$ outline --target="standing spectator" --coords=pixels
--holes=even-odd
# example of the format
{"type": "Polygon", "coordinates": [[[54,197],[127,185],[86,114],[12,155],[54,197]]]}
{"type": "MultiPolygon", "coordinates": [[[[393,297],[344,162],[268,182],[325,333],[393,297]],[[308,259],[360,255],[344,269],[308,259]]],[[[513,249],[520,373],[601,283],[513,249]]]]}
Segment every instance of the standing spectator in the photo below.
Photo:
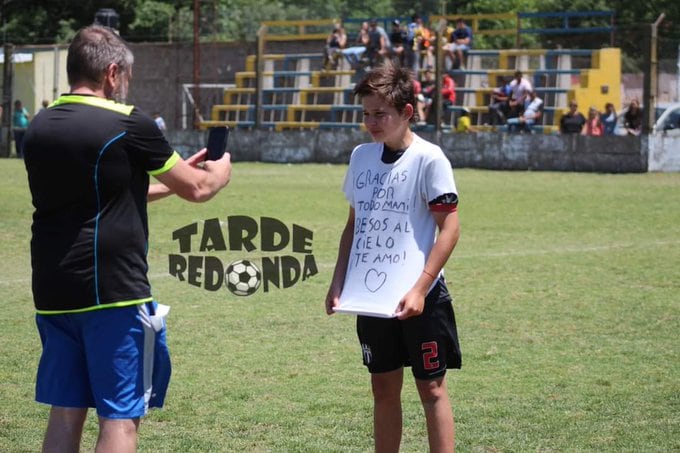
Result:
{"type": "Polygon", "coordinates": [[[490,122],[492,126],[505,123],[509,110],[509,102],[512,91],[509,82],[506,82],[504,78],[498,87],[494,88],[490,96],[489,115],[490,122]]]}
{"type": "Polygon", "coordinates": [[[160,113],[161,112],[154,112],[153,117],[154,121],[158,127],[162,132],[166,132],[167,131],[167,127],[165,122],[160,113]]]}
{"type": "Polygon", "coordinates": [[[449,43],[444,46],[444,49],[448,58],[450,59],[452,68],[465,69],[465,56],[471,47],[472,45],[472,31],[469,26],[467,26],[462,18],[458,18],[456,21],[456,26],[450,36],[449,43]]]}
{"type": "Polygon", "coordinates": [[[174,194],[190,201],[206,201],[229,183],[231,171],[230,154],[216,161],[207,161],[199,168],[206,154],[204,149],[185,162],[172,148],[150,117],[135,107],[124,104],[132,71],[133,54],[121,37],[107,27],[89,26],[77,32],[67,51],[67,72],[70,90],[32,121],[25,138],[25,164],[34,208],[31,245],[32,285],[37,324],[43,348],[36,379],[36,400],[51,406],[42,452],[78,452],[89,406],[96,408],[100,430],[95,448],[88,451],[125,453],[136,452],[138,424],[150,407],[162,407],[171,373],[164,317],[168,309],[155,303],[147,276],[147,252],[148,236],[147,203],[174,194]],[[149,184],[149,175],[154,175],[162,184],[149,184]]]}
{"type": "Polygon", "coordinates": [[[585,118],[578,110],[578,105],[575,100],[571,100],[569,104],[569,111],[560,118],[560,132],[563,134],[580,134],[586,122],[585,118]]]}
{"type": "Polygon", "coordinates": [[[515,118],[511,118],[507,120],[508,128],[508,132],[517,132],[526,131],[530,133],[532,132],[532,126],[538,122],[542,116],[543,106],[543,100],[537,96],[536,90],[531,90],[526,100],[521,114],[515,118]]]}
{"type": "Polygon", "coordinates": [[[29,118],[29,112],[22,104],[21,100],[16,100],[14,104],[14,110],[12,116],[12,124],[16,153],[18,158],[23,158],[23,147],[24,137],[30,121],[29,118]]]}
{"type": "Polygon", "coordinates": [[[324,59],[323,65],[324,69],[329,70],[336,69],[340,58],[342,57],[342,51],[347,45],[347,36],[344,28],[341,23],[335,23],[332,31],[329,35],[326,40],[324,59]]]}
{"type": "Polygon", "coordinates": [[[624,123],[623,125],[626,135],[640,136],[642,129],[643,114],[638,98],[632,99],[624,116],[624,123]]]}
{"type": "Polygon", "coordinates": [[[407,43],[407,33],[401,26],[400,21],[395,19],[392,23],[392,30],[389,37],[391,43],[392,55],[395,61],[401,66],[405,66],[406,62],[406,55],[405,51],[407,43]]]}
{"type": "Polygon", "coordinates": [[[611,102],[605,103],[605,111],[601,114],[600,118],[603,129],[604,135],[613,135],[616,127],[617,119],[617,115],[614,106],[611,102]]]}
{"type": "Polygon", "coordinates": [[[597,108],[593,106],[591,106],[588,113],[588,117],[585,124],[582,129],[581,134],[583,135],[598,136],[602,136],[604,133],[602,124],[600,118],[600,114],[597,108]]]}

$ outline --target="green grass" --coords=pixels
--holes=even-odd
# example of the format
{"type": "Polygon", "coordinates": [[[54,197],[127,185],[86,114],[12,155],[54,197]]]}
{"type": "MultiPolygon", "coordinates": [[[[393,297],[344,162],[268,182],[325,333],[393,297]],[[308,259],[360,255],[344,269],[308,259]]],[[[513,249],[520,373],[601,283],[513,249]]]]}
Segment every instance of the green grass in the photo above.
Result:
{"type": "MultiPolygon", "coordinates": [[[[621,175],[455,170],[461,200],[462,237],[446,271],[453,293],[463,352],[463,369],[447,374],[457,424],[457,445],[461,452],[680,451],[680,174],[645,174],[621,175]]],[[[326,316],[322,307],[347,209],[340,188],[345,166],[238,164],[230,187],[207,205],[192,205],[172,198],[150,205],[152,283],[157,300],[171,305],[169,338],[175,371],[164,410],[152,412],[141,424],[140,452],[363,452],[372,451],[370,379],[362,364],[351,315],[326,316]],[[171,231],[198,220],[238,214],[275,217],[288,224],[297,223],[314,231],[313,250],[320,273],[291,288],[238,299],[226,291],[209,292],[167,276],[167,255],[178,250],[171,231]]],[[[28,248],[32,210],[22,162],[2,159],[0,171],[0,448],[4,452],[39,451],[48,408],[33,402],[34,376],[40,348],[33,319],[28,248]]],[[[404,452],[427,451],[424,421],[411,376],[407,374],[404,390],[404,452]]],[[[95,417],[88,418],[83,448],[90,452],[97,432],[95,417]]],[[[215,254],[227,262],[243,253],[222,252],[215,254]]]]}

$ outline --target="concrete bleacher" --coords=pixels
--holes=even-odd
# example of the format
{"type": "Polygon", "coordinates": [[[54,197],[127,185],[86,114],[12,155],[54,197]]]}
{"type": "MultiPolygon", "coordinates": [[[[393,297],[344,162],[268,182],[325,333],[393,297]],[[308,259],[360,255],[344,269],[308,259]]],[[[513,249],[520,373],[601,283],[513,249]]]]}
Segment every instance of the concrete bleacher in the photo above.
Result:
{"type": "MultiPolygon", "coordinates": [[[[235,73],[235,86],[224,90],[222,104],[214,105],[211,110],[210,120],[201,122],[199,127],[207,127],[219,124],[249,128],[257,124],[279,130],[292,128],[363,127],[360,103],[351,92],[358,73],[343,58],[336,70],[323,69],[323,53],[265,53],[261,55],[259,84],[257,80],[257,56],[251,55],[246,58],[245,71],[235,73]],[[260,85],[262,95],[257,99],[256,88],[260,85]]],[[[457,104],[444,109],[443,124],[444,128],[454,128],[461,111],[465,109],[470,112],[474,131],[494,130],[489,124],[488,107],[491,91],[505,79],[512,78],[516,70],[521,70],[530,81],[545,103],[541,123],[533,129],[547,133],[557,130],[560,118],[571,99],[576,100],[584,111],[588,105],[597,105],[601,110],[606,102],[612,102],[620,111],[620,49],[530,49],[470,50],[467,56],[466,68],[447,71],[456,80],[457,104]]]]}
{"type": "MultiPolygon", "coordinates": [[[[356,73],[346,62],[342,62],[337,70],[322,69],[323,53],[306,53],[302,54],[264,54],[263,63],[264,69],[261,74],[261,125],[279,130],[291,128],[299,128],[362,127],[361,113],[362,108],[352,91],[352,78],[356,73]]],[[[257,86],[256,57],[252,55],[246,59],[246,70],[235,74],[235,86],[225,89],[223,95],[223,103],[212,107],[210,120],[201,123],[201,127],[220,125],[249,128],[255,125],[257,86]]]]}
{"type": "MultiPolygon", "coordinates": [[[[524,76],[529,79],[539,96],[544,102],[544,110],[539,127],[533,129],[549,133],[557,131],[560,119],[570,100],[574,98],[584,111],[591,104],[603,109],[606,102],[613,102],[616,108],[620,110],[620,95],[616,90],[620,83],[620,50],[615,48],[595,49],[559,49],[555,50],[539,49],[475,50],[469,51],[466,70],[449,70],[457,83],[458,105],[448,109],[454,117],[465,107],[470,111],[473,125],[477,126],[477,130],[488,130],[488,108],[491,92],[505,80],[512,79],[516,70],[521,70],[524,76]]],[[[454,124],[456,118],[448,120],[454,124]]]]}

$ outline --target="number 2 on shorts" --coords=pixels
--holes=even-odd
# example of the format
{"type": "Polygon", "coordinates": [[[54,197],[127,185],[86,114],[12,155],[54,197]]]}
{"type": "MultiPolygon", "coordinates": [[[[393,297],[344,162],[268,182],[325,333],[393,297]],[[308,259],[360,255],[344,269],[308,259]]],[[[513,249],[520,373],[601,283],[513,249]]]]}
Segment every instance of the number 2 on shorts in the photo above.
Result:
{"type": "Polygon", "coordinates": [[[437,342],[432,341],[423,343],[422,342],[421,349],[423,352],[422,356],[423,360],[423,365],[425,370],[431,370],[439,368],[438,353],[438,349],[437,342]]]}

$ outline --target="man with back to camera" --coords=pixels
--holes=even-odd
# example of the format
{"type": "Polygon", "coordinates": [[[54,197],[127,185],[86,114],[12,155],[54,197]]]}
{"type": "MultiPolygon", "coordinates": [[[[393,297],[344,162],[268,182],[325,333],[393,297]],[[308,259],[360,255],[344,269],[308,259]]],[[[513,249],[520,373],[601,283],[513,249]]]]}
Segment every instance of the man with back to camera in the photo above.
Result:
{"type": "Polygon", "coordinates": [[[51,406],[42,452],[78,452],[88,407],[95,407],[99,418],[99,432],[95,452],[136,452],[138,423],[150,407],[162,407],[170,375],[170,360],[165,339],[164,311],[153,299],[146,273],[148,228],[146,203],[173,194],[194,202],[207,201],[229,182],[231,171],[230,155],[198,165],[206,157],[204,149],[185,162],[170,146],[151,117],[124,103],[132,71],[133,55],[123,40],[108,27],[90,26],[79,30],[68,49],[67,68],[70,90],[34,119],[25,136],[25,162],[34,207],[31,248],[33,274],[32,284],[37,324],[43,348],[36,379],[36,400],[51,406]],[[149,184],[149,175],[155,176],[162,184],[149,184]]]}

